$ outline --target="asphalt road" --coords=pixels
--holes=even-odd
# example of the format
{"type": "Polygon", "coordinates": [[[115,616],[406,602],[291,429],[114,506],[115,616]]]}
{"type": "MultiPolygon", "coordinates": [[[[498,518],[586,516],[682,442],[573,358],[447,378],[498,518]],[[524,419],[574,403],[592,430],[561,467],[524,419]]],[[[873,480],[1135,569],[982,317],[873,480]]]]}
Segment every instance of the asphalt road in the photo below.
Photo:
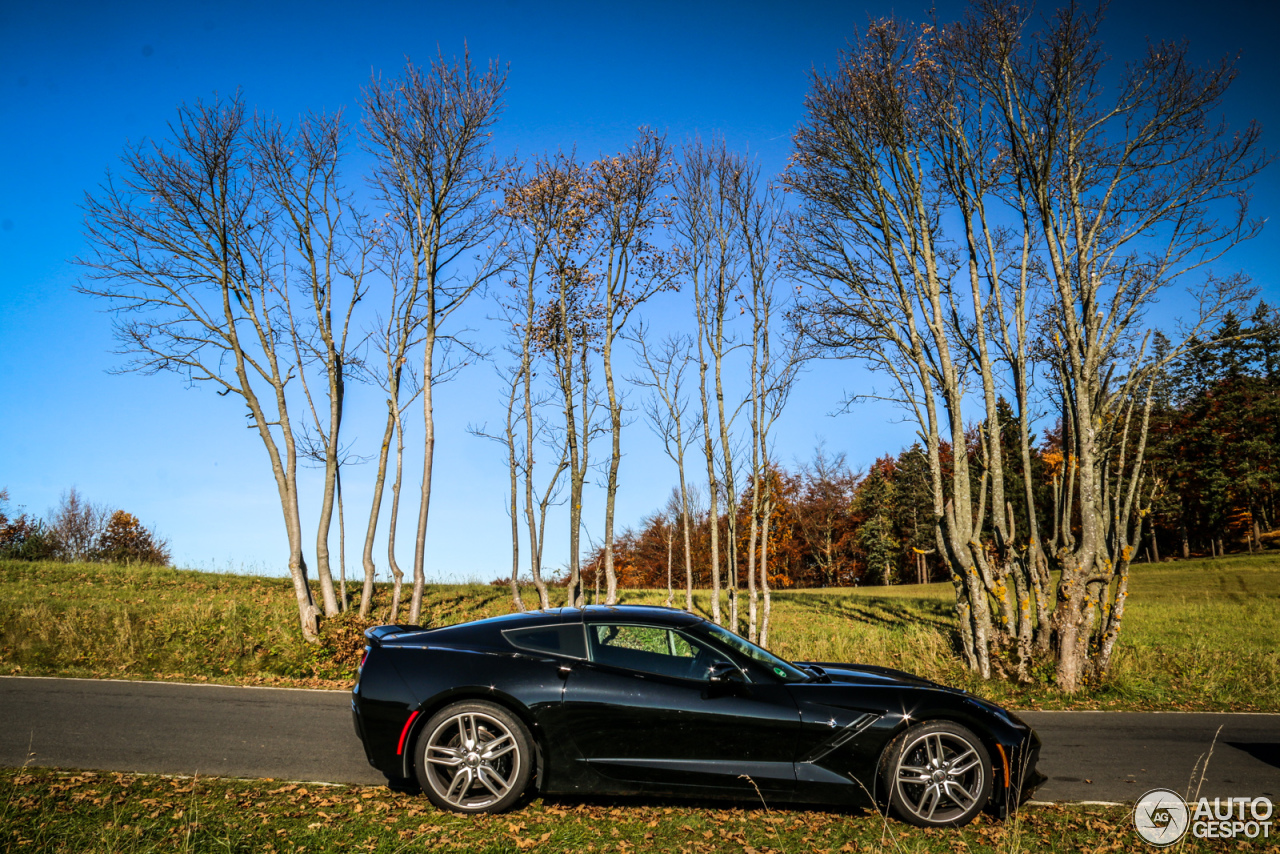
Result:
{"type": "MultiPolygon", "coordinates": [[[[174,774],[194,774],[374,785],[386,782],[367,762],[352,726],[347,692],[68,679],[0,677],[0,766],[24,765],[174,774]]],[[[1280,714],[1028,712],[1019,715],[1037,729],[1044,743],[1038,768],[1050,778],[1035,795],[1037,801],[1132,801],[1153,787],[1167,787],[1183,793],[1200,781],[1198,769],[1212,748],[1200,795],[1265,797],[1280,801],[1280,714]]]]}
{"type": "Polygon", "coordinates": [[[373,785],[385,783],[383,775],[369,766],[352,724],[348,692],[78,679],[4,677],[0,679],[0,766],[20,766],[27,762],[36,766],[175,774],[250,777],[373,785]]]}

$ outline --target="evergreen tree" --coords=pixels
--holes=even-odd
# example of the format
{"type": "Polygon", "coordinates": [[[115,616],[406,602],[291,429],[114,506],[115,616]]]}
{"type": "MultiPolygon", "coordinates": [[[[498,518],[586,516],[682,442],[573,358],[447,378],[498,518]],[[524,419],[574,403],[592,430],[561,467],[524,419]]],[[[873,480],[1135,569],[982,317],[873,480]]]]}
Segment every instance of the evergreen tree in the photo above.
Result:
{"type": "Polygon", "coordinates": [[[854,511],[864,519],[858,533],[858,542],[866,568],[867,579],[874,584],[892,584],[898,581],[902,544],[896,534],[894,521],[897,499],[897,491],[894,479],[894,463],[891,457],[883,457],[875,463],[859,487],[854,500],[854,511]]]}

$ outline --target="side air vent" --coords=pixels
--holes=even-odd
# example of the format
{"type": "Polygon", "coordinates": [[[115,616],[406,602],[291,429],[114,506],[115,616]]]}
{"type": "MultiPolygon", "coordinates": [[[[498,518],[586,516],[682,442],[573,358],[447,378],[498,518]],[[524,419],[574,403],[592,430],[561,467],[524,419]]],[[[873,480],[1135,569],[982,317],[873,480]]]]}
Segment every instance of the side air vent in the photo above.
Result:
{"type": "Polygon", "coordinates": [[[833,737],[819,744],[801,759],[801,763],[814,763],[850,741],[882,717],[873,713],[865,713],[851,723],[834,734],[833,737]]]}

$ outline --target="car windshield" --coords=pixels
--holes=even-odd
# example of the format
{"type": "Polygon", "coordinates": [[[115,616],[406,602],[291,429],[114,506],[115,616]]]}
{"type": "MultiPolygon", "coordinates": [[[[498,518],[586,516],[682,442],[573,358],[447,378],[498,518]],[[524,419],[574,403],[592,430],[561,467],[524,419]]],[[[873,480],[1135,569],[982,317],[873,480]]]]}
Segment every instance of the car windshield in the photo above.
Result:
{"type": "Polygon", "coordinates": [[[779,678],[788,682],[809,681],[811,676],[793,665],[781,659],[764,649],[728,630],[716,624],[708,622],[700,627],[715,639],[736,651],[767,667],[779,678]]]}

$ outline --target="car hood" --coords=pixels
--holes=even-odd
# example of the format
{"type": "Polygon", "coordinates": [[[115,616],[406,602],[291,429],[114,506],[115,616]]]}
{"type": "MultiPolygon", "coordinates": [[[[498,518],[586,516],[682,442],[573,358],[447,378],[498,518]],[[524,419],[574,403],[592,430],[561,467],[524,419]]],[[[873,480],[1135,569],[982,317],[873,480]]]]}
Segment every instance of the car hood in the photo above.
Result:
{"type": "Polygon", "coordinates": [[[930,680],[900,670],[872,665],[825,662],[795,662],[798,666],[816,669],[833,683],[888,687],[893,686],[938,688],[951,691],[955,691],[930,680]]]}
{"type": "MultiPolygon", "coordinates": [[[[795,662],[800,666],[820,673],[820,679],[788,685],[801,708],[802,719],[827,722],[834,716],[838,723],[844,719],[833,709],[845,709],[851,714],[859,712],[908,712],[917,720],[942,714],[962,721],[975,719],[984,727],[997,727],[1011,739],[1021,738],[1032,729],[1014,714],[991,702],[968,692],[899,670],[871,665],[828,662],[795,662]]],[[[906,720],[908,715],[904,714],[896,719],[906,720]]]]}

